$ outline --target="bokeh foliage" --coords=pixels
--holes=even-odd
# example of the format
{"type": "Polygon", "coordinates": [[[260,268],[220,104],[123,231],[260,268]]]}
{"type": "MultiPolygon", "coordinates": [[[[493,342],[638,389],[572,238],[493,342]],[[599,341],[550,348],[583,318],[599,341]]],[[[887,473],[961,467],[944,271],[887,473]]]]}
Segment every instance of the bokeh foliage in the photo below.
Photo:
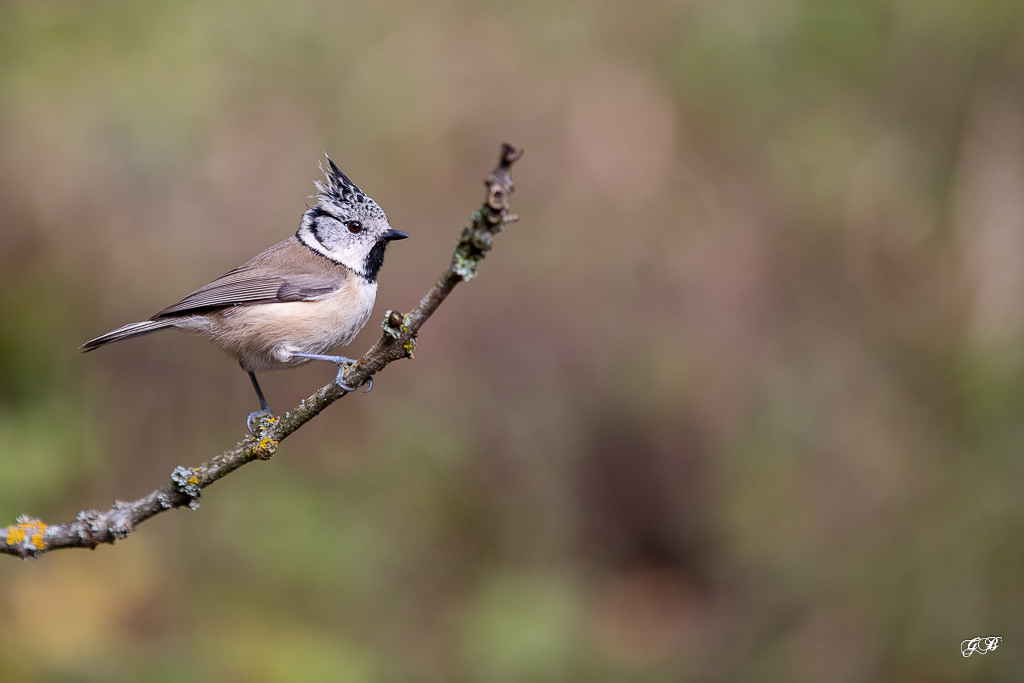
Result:
{"type": "MultiPolygon", "coordinates": [[[[409,310],[443,268],[502,139],[525,148],[512,207],[519,215],[473,283],[459,289],[424,330],[414,361],[390,366],[369,396],[351,395],[290,439],[271,462],[251,465],[208,490],[200,511],[162,514],[118,546],[0,563],[0,670],[9,681],[750,681],[1015,680],[1024,663],[1024,553],[1018,550],[1024,460],[1024,5],[1013,0],[746,0],[651,2],[168,2],[8,0],[0,8],[0,510],[64,521],[81,509],[148,493],[178,465],[194,464],[235,441],[255,401],[243,372],[195,339],[169,333],[78,356],[78,344],[120,324],[145,317],[295,230],[324,150],[414,238],[394,246],[383,271],[375,321],[350,349],[368,347],[385,308],[409,310]],[[962,659],[960,640],[996,634],[1005,639],[996,653],[962,659]]],[[[272,405],[281,411],[329,379],[333,369],[312,367],[263,380],[272,405]]]]}

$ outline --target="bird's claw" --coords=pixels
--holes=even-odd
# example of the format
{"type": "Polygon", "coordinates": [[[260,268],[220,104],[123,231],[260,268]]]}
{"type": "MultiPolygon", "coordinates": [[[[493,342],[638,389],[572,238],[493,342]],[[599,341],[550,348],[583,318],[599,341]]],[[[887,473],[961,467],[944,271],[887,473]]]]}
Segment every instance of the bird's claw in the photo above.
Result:
{"type": "Polygon", "coordinates": [[[256,435],[256,429],[259,425],[260,418],[264,417],[268,417],[273,415],[272,411],[268,409],[250,412],[247,417],[247,427],[250,434],[255,437],[256,435]]]}
{"type": "MultiPolygon", "coordinates": [[[[359,360],[341,356],[333,356],[300,352],[296,352],[292,354],[298,357],[332,362],[338,364],[338,372],[334,381],[338,387],[347,392],[353,392],[357,390],[358,386],[350,386],[344,382],[344,373],[347,367],[355,366],[359,360]]],[[[364,394],[372,389],[372,378],[368,378],[364,381],[370,385],[364,394]]]]}
{"type": "MultiPolygon", "coordinates": [[[[339,370],[334,382],[339,386],[339,387],[348,392],[355,392],[358,388],[358,386],[350,386],[344,383],[343,378],[345,370],[349,367],[355,365],[357,361],[350,359],[344,359],[346,360],[339,364],[339,370]]],[[[373,384],[373,377],[368,377],[364,383],[367,384],[367,388],[361,393],[367,393],[372,390],[373,384]]]]}
{"type": "Polygon", "coordinates": [[[348,392],[355,392],[358,388],[347,385],[343,380],[344,373],[346,368],[356,364],[357,361],[352,359],[344,358],[338,364],[339,369],[335,379],[335,384],[345,391],[348,392]]]}

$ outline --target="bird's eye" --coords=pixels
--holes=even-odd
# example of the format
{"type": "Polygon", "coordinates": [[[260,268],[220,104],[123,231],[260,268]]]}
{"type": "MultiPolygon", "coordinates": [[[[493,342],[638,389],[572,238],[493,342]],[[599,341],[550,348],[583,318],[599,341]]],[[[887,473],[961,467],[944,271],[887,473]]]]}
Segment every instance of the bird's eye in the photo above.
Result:
{"type": "Polygon", "coordinates": [[[361,222],[357,221],[350,221],[346,224],[348,228],[351,233],[356,234],[362,231],[363,229],[361,222]]]}

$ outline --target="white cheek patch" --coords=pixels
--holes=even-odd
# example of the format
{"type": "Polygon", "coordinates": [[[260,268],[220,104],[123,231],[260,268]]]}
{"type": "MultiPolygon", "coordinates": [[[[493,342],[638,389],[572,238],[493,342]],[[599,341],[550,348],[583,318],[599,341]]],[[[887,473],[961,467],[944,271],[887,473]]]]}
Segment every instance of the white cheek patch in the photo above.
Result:
{"type": "Polygon", "coordinates": [[[354,242],[345,245],[344,249],[336,250],[332,250],[333,257],[341,263],[358,272],[362,271],[363,262],[365,258],[366,248],[360,243],[354,242]]]}
{"type": "Polygon", "coordinates": [[[342,248],[329,248],[315,238],[310,228],[304,225],[297,233],[298,239],[309,248],[334,262],[345,266],[358,274],[363,275],[365,256],[368,251],[364,245],[358,241],[349,242],[342,248]]]}

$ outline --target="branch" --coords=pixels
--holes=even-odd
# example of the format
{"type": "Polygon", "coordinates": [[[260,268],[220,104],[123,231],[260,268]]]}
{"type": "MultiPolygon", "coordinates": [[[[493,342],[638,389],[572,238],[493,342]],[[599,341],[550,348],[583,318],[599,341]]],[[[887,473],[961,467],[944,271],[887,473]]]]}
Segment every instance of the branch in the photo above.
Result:
{"type": "MultiPolygon", "coordinates": [[[[348,392],[332,382],[301,402],[297,407],[281,416],[262,418],[257,436],[247,435],[232,448],[195,467],[176,467],[171,476],[171,481],[134,502],[117,501],[107,511],[83,510],[72,523],[49,525],[26,516],[19,517],[17,523],[0,530],[0,552],[28,558],[56,549],[81,547],[88,548],[126,538],[138,524],[166,510],[186,506],[197,510],[202,490],[227,474],[254,460],[272,458],[279,443],[348,392]]],[[[488,195],[483,205],[473,214],[471,225],[464,229],[455,248],[451,263],[428,293],[409,314],[387,311],[380,340],[345,371],[343,380],[348,386],[357,387],[371,380],[372,376],[394,361],[413,357],[418,331],[458,283],[475,277],[479,264],[491,248],[493,237],[518,217],[507,212],[509,195],[514,190],[510,174],[512,164],[521,156],[522,151],[504,143],[498,164],[485,180],[488,195]]]]}

